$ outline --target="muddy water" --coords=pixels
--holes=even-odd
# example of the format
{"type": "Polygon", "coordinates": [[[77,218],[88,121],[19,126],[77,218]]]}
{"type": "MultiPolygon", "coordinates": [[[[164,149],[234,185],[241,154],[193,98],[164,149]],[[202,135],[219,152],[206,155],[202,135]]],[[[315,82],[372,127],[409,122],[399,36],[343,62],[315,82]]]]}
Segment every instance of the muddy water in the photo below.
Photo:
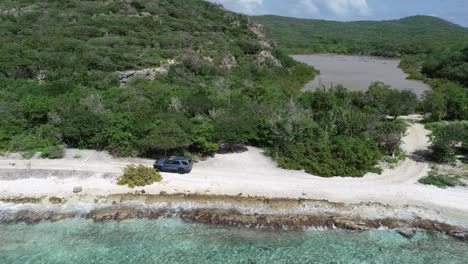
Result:
{"type": "Polygon", "coordinates": [[[396,89],[403,90],[408,89],[421,96],[425,90],[431,89],[428,85],[420,81],[411,80],[407,80],[407,75],[398,66],[401,60],[397,59],[393,59],[367,56],[356,56],[325,54],[313,54],[311,55],[296,55],[292,57],[297,60],[313,66],[320,71],[320,75],[306,85],[305,90],[312,90],[318,87],[329,87],[341,84],[345,87],[351,90],[366,91],[372,82],[380,81],[390,85],[396,89]]]}

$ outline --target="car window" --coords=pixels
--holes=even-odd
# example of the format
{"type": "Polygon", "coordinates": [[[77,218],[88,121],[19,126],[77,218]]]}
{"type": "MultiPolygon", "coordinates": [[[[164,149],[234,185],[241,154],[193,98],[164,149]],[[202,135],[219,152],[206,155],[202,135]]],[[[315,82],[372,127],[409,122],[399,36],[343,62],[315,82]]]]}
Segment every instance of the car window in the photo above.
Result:
{"type": "Polygon", "coordinates": [[[185,161],[182,161],[182,164],[185,165],[189,165],[189,163],[185,161]]]}
{"type": "Polygon", "coordinates": [[[179,162],[174,160],[168,160],[166,163],[166,164],[177,165],[179,164],[179,162]]]}

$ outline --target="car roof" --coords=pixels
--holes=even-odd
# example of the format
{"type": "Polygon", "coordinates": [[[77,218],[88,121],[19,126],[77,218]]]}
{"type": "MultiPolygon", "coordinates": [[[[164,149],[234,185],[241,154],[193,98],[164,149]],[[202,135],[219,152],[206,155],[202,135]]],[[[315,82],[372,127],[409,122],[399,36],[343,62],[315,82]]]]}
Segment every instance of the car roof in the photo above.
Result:
{"type": "Polygon", "coordinates": [[[172,156],[168,158],[168,160],[172,160],[183,161],[191,161],[191,158],[190,157],[180,156],[172,156]]]}

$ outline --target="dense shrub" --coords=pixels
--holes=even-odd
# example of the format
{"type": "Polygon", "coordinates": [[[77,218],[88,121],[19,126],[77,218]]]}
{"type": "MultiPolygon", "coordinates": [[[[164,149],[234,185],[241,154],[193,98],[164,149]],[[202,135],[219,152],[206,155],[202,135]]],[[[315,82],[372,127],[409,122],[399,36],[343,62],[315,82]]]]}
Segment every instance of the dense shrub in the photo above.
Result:
{"type": "Polygon", "coordinates": [[[64,154],[64,148],[61,146],[51,146],[42,150],[41,155],[42,158],[53,159],[58,159],[63,158],[64,154]]]}
{"type": "Polygon", "coordinates": [[[162,178],[158,171],[152,168],[141,165],[137,165],[133,164],[129,165],[123,169],[123,175],[117,179],[117,185],[127,185],[131,188],[138,186],[145,186],[150,185],[156,182],[161,182],[162,178]]]}
{"type": "Polygon", "coordinates": [[[432,81],[433,89],[426,92],[424,95],[423,107],[426,112],[431,113],[430,118],[431,121],[448,120],[468,120],[468,88],[467,88],[455,83],[442,80],[432,81]]]}
{"type": "Polygon", "coordinates": [[[433,152],[432,157],[435,161],[442,162],[448,162],[456,160],[454,155],[459,152],[465,156],[468,152],[468,122],[452,122],[444,125],[434,126],[431,136],[432,144],[432,148],[433,152]]]}

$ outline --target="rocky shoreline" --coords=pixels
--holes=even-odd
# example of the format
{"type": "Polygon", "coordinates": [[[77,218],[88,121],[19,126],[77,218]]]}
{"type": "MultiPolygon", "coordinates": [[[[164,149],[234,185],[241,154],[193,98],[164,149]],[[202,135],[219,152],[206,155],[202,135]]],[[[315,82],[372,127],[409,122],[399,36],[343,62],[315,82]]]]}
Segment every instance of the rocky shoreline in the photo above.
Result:
{"type": "Polygon", "coordinates": [[[429,218],[420,217],[415,210],[421,208],[405,208],[407,215],[402,215],[398,208],[393,208],[380,204],[362,204],[348,205],[325,201],[282,199],[270,199],[255,197],[165,195],[125,194],[98,198],[91,204],[68,204],[65,200],[62,204],[45,206],[39,198],[23,198],[4,200],[0,204],[0,224],[21,223],[34,224],[46,221],[53,222],[75,218],[92,220],[96,222],[117,221],[123,221],[129,219],[155,219],[177,217],[185,221],[210,225],[231,226],[279,232],[292,231],[302,231],[314,228],[325,229],[339,229],[357,231],[363,231],[383,228],[396,230],[405,237],[410,238],[418,231],[438,232],[456,237],[464,241],[468,241],[468,229],[429,218]]]}

